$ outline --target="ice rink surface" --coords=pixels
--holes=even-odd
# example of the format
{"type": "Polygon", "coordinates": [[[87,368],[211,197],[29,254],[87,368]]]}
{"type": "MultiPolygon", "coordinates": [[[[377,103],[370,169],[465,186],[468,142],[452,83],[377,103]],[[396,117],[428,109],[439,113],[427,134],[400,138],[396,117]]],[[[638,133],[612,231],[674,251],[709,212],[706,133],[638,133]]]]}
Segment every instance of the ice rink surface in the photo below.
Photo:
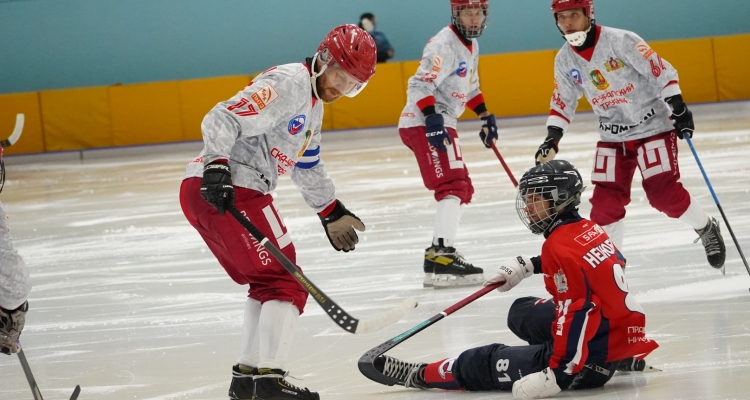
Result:
{"type": "MultiPolygon", "coordinates": [[[[233,365],[237,360],[246,288],[233,283],[183,216],[178,203],[178,191],[186,163],[197,154],[203,144],[199,143],[28,156],[6,157],[7,182],[0,198],[8,210],[14,243],[30,268],[33,283],[27,325],[20,340],[46,400],[67,399],[77,383],[82,386],[81,400],[119,399],[226,399],[233,365]]],[[[317,216],[308,208],[288,177],[282,177],[274,196],[298,250],[298,263],[312,280],[356,318],[367,318],[388,310],[407,296],[416,296],[420,307],[396,325],[368,336],[351,335],[336,327],[311,298],[301,319],[288,368],[297,379],[289,382],[319,391],[322,399],[365,400],[511,399],[511,393],[474,393],[422,392],[375,384],[359,374],[355,363],[366,350],[414,326],[472,293],[476,288],[436,290],[422,288],[422,256],[431,239],[435,201],[423,187],[416,162],[393,128],[324,133],[322,157],[337,186],[337,196],[368,225],[355,252],[339,253],[331,249],[317,216]]],[[[661,345],[647,360],[663,372],[618,374],[602,389],[560,393],[561,398],[654,399],[750,399],[750,279],[723,221],[721,225],[728,252],[725,277],[708,265],[696,232],[649,207],[637,172],[628,209],[624,253],[628,261],[626,273],[630,288],[647,312],[647,334],[661,345]]],[[[530,233],[519,220],[514,207],[515,189],[492,151],[479,144],[476,121],[459,125],[461,144],[476,190],[473,202],[463,212],[457,246],[471,262],[493,275],[497,261],[520,254],[537,255],[543,239],[530,233]]],[[[697,129],[693,142],[733,229],[747,256],[750,248],[750,102],[692,106],[697,129]]],[[[506,294],[493,292],[403,343],[387,354],[412,361],[435,361],[460,354],[461,350],[490,343],[523,344],[506,328],[505,315],[514,298],[531,295],[545,296],[541,276],[533,276],[506,294]]],[[[545,136],[544,117],[501,120],[498,148],[517,178],[532,165],[534,152],[545,136]]],[[[560,158],[574,162],[589,185],[581,210],[585,217],[589,212],[590,183],[597,124],[592,114],[581,114],[562,140],[560,158]]],[[[680,141],[681,181],[709,213],[722,220],[686,142],[680,141]]],[[[17,357],[1,356],[0,361],[0,400],[32,399],[17,357]]]]}

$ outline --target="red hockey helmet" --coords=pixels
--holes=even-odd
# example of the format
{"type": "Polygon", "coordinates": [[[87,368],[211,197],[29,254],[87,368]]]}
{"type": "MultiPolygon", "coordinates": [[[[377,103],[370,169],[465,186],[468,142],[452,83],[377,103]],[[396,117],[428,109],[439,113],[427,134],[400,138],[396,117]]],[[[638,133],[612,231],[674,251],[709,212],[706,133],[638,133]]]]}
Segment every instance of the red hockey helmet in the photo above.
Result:
{"type": "Polygon", "coordinates": [[[452,15],[452,23],[461,33],[465,38],[470,39],[480,37],[487,25],[487,19],[489,15],[489,0],[450,0],[452,15]],[[484,13],[484,18],[480,26],[476,29],[471,29],[464,27],[459,18],[460,11],[464,9],[482,9],[484,13]]]}
{"type": "Polygon", "coordinates": [[[551,9],[556,22],[557,22],[556,14],[559,12],[574,9],[583,8],[585,13],[592,21],[595,20],[595,16],[594,5],[593,0],[553,0],[551,5],[551,9]]]}
{"type": "Polygon", "coordinates": [[[320,60],[325,64],[330,66],[334,62],[338,64],[342,69],[361,83],[365,83],[374,75],[377,58],[376,44],[372,36],[362,29],[352,24],[346,24],[334,28],[323,40],[318,49],[320,60]]]}

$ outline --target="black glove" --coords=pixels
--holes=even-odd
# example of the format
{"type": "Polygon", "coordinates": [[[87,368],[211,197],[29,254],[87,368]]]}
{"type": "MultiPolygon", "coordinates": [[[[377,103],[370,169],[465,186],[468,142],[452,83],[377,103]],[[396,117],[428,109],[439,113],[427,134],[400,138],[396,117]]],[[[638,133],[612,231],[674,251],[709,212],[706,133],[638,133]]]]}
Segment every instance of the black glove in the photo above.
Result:
{"type": "Polygon", "coordinates": [[[488,116],[479,118],[483,121],[481,130],[479,135],[483,143],[486,148],[491,148],[491,142],[498,140],[498,132],[497,130],[496,119],[493,113],[488,116]]]}
{"type": "Polygon", "coordinates": [[[426,125],[426,138],[431,145],[443,152],[448,152],[444,141],[447,140],[449,144],[452,143],[450,136],[444,126],[444,119],[442,114],[436,113],[437,114],[432,114],[426,117],[425,121],[426,125]]]}
{"type": "Polygon", "coordinates": [[[320,213],[318,214],[330,243],[338,251],[342,251],[347,252],[355,249],[355,245],[359,242],[355,229],[364,232],[365,226],[358,217],[345,208],[345,206],[339,200],[335,200],[336,204],[331,212],[324,217],[320,213]]]}
{"type": "Polygon", "coordinates": [[[558,151],[558,144],[563,135],[563,131],[561,128],[553,126],[548,126],[548,135],[544,142],[539,147],[535,155],[535,159],[536,165],[550,161],[554,158],[558,151]]]}
{"type": "Polygon", "coordinates": [[[218,210],[219,215],[224,215],[226,208],[232,205],[234,200],[234,189],[232,185],[231,171],[227,163],[219,161],[220,162],[213,162],[205,166],[203,173],[203,177],[200,191],[201,197],[218,210]]]}
{"type": "Polygon", "coordinates": [[[17,342],[25,325],[25,316],[28,310],[28,302],[23,302],[25,303],[15,310],[7,310],[1,307],[0,308],[0,352],[7,354],[17,353],[19,349],[17,342]]]}
{"type": "Polygon", "coordinates": [[[692,114],[688,109],[681,95],[676,95],[666,99],[666,102],[672,107],[672,114],[671,116],[674,122],[673,124],[680,139],[684,139],[685,134],[690,138],[692,138],[694,130],[694,123],[692,114]]]}

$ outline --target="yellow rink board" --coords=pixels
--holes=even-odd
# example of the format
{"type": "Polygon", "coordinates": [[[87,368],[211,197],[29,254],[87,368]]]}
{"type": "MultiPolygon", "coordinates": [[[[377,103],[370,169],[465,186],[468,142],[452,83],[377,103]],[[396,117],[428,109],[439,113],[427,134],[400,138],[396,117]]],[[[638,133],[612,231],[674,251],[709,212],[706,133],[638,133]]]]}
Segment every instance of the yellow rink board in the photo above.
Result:
{"type": "Polygon", "coordinates": [[[115,145],[112,138],[109,93],[107,87],[92,87],[85,88],[45,91],[40,92],[41,111],[46,145],[46,151],[54,151],[75,150],[88,148],[107,147],[115,145]]]}
{"type": "Polygon", "coordinates": [[[16,154],[37,153],[45,151],[44,138],[40,113],[39,96],[39,92],[27,92],[3,95],[0,96],[0,140],[4,139],[10,136],[15,126],[16,120],[16,115],[20,113],[24,115],[25,120],[21,138],[13,146],[3,150],[3,154],[16,154]]]}
{"type": "Polygon", "coordinates": [[[718,95],[716,81],[716,72],[714,66],[713,43],[711,38],[676,40],[668,41],[657,41],[650,43],[653,49],[665,60],[678,70],[679,82],[683,97],[687,103],[693,103],[714,102],[718,100],[718,95]]]}
{"type": "Polygon", "coordinates": [[[183,140],[182,123],[178,81],[140,84],[111,86],[109,90],[111,100],[112,130],[113,141],[115,146],[176,142],[183,140]]]}
{"type": "Polygon", "coordinates": [[[201,123],[205,115],[218,103],[232,97],[248,85],[251,80],[248,75],[234,76],[178,81],[180,104],[180,112],[183,136],[181,140],[187,141],[192,140],[202,140],[201,123]]]}
{"type": "Polygon", "coordinates": [[[750,34],[714,38],[713,40],[718,92],[720,101],[750,99],[750,78],[748,74],[748,65],[750,65],[750,34]]]}

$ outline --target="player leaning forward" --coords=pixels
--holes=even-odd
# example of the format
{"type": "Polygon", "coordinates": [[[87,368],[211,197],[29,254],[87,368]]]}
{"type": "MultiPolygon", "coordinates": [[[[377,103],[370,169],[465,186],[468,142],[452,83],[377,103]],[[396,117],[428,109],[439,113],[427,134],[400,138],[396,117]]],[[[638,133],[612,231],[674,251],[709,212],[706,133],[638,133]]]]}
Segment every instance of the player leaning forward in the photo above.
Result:
{"type": "Polygon", "coordinates": [[[234,97],[218,104],[207,114],[202,123],[204,148],[200,156],[188,165],[180,196],[184,213],[233,280],[250,286],[246,304],[239,364],[234,366],[229,395],[231,399],[280,400],[289,399],[310,400],[319,398],[317,393],[286,383],[284,365],[291,347],[296,323],[305,306],[308,293],[225,209],[233,204],[292,261],[296,262],[295,248],[269,193],[276,187],[278,176],[288,173],[310,207],[319,214],[330,242],[336,250],[353,251],[358,240],[355,230],[365,231],[362,222],[336,199],[334,185],[319,156],[324,103],[330,103],[345,95],[350,97],[359,93],[375,73],[376,47],[370,35],[354,25],[341,25],[328,34],[313,57],[301,63],[276,66],[262,73],[234,97]]]}
{"type": "Polygon", "coordinates": [[[488,0],[451,0],[452,24],[438,32],[426,45],[416,74],[408,80],[407,102],[399,121],[399,134],[403,142],[415,153],[425,187],[433,192],[437,202],[434,233],[431,245],[425,250],[424,271],[424,287],[455,286],[480,284],[484,281],[483,270],[467,262],[454,246],[463,206],[471,201],[474,190],[468,171],[463,161],[456,128],[457,120],[468,106],[483,120],[480,136],[485,146],[489,148],[491,142],[497,139],[497,129],[495,116],[487,111],[483,95],[479,88],[478,71],[479,51],[477,39],[485,29],[489,7],[488,0]]]}
{"type": "MultiPolygon", "coordinates": [[[[23,259],[14,248],[9,231],[8,218],[2,203],[0,201],[0,352],[7,354],[12,354],[18,351],[17,341],[25,325],[25,317],[28,310],[27,298],[31,289],[31,284],[27,267],[23,259]]],[[[0,146],[0,191],[2,191],[5,179],[5,169],[2,157],[2,146],[0,146]]]]}
{"type": "Polygon", "coordinates": [[[551,396],[564,389],[584,389],[602,386],[612,377],[619,361],[632,357],[642,359],[659,346],[645,336],[645,314],[633,295],[629,294],[620,259],[612,242],[601,227],[578,214],[578,206],[584,187],[578,170],[565,160],[555,160],[536,166],[527,171],[520,180],[516,206],[520,218],[533,233],[545,236],[540,256],[530,258],[521,256],[503,263],[497,275],[486,283],[507,282],[497,290],[508,291],[532,274],[543,274],[545,288],[552,298],[520,297],[512,304],[507,317],[510,330],[530,345],[513,347],[498,343],[463,351],[458,357],[427,364],[404,362],[385,355],[375,360],[375,367],[404,386],[425,389],[467,390],[472,391],[511,390],[518,399],[542,398],[551,396]]]}
{"type": "Polygon", "coordinates": [[[645,41],[632,32],[596,25],[593,0],[553,0],[552,9],[557,25],[567,42],[558,53],[555,60],[555,85],[547,127],[548,136],[535,155],[537,163],[552,160],[558,150],[558,143],[572,120],[580,97],[585,94],[599,119],[599,140],[591,179],[595,187],[591,203],[591,219],[604,228],[619,249],[623,250],[625,206],[630,202],[630,190],[635,169],[639,168],[643,178],[642,185],[651,205],[671,218],[676,218],[696,230],[702,241],[710,266],[720,269],[724,264],[726,253],[718,222],[707,215],[680,182],[677,138],[692,137],[694,126],[693,119],[682,98],[676,70],[647,45],[645,41]]]}

